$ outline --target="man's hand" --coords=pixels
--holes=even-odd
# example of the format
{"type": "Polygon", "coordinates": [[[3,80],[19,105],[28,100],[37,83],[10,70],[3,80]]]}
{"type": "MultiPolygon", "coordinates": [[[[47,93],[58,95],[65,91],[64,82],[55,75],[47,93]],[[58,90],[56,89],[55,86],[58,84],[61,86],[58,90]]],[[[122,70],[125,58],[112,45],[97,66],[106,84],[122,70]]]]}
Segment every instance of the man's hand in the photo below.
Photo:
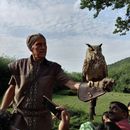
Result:
{"type": "Polygon", "coordinates": [[[70,117],[69,113],[65,110],[64,109],[61,113],[61,121],[60,121],[58,130],[69,130],[69,123],[70,117]]]}

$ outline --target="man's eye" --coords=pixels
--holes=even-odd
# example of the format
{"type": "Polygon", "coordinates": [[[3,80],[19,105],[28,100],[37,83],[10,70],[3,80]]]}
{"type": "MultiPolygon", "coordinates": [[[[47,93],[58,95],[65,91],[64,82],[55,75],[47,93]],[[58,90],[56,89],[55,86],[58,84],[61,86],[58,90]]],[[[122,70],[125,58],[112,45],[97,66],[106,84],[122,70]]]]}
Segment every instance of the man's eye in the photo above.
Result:
{"type": "Polygon", "coordinates": [[[37,47],[41,47],[41,45],[37,44],[36,45],[37,47]]]}

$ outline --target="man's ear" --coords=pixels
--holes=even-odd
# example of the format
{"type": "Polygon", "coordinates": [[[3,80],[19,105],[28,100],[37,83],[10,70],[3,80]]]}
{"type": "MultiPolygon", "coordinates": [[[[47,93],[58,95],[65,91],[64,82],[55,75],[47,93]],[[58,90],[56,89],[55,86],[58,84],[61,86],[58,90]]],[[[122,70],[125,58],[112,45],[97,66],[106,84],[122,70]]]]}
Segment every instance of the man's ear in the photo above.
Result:
{"type": "Polygon", "coordinates": [[[30,50],[32,53],[32,48],[34,47],[31,47],[30,50]]]}

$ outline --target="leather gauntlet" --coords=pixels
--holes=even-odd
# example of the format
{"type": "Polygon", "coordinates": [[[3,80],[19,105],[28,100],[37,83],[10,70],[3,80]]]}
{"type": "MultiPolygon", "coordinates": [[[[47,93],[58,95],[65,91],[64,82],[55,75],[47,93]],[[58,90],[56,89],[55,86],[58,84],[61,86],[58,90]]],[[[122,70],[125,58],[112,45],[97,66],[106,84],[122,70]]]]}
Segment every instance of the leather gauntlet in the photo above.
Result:
{"type": "Polygon", "coordinates": [[[111,91],[113,86],[115,83],[113,79],[108,78],[104,78],[103,80],[96,82],[94,82],[90,81],[85,83],[85,82],[80,84],[80,86],[78,92],[78,96],[80,100],[86,102],[92,99],[100,96],[106,93],[106,92],[110,92],[111,91]]]}

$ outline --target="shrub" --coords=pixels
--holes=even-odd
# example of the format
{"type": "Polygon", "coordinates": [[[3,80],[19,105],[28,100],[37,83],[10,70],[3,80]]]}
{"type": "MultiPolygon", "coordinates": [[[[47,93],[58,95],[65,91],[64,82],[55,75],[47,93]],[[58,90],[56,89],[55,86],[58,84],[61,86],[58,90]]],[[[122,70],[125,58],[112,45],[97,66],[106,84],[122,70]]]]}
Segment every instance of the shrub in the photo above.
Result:
{"type": "Polygon", "coordinates": [[[3,95],[8,86],[8,83],[10,78],[10,74],[8,69],[8,65],[7,67],[8,63],[9,63],[14,59],[11,59],[7,57],[0,57],[0,85],[1,91],[0,92],[0,96],[4,96],[3,95]]]}

